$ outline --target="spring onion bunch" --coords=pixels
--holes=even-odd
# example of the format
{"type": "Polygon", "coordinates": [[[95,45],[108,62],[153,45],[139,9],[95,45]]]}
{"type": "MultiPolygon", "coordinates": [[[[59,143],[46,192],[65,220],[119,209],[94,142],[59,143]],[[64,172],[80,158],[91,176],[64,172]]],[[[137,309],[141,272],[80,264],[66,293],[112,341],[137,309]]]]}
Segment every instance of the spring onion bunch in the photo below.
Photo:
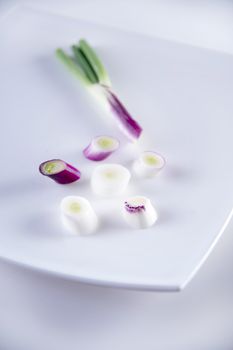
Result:
{"type": "Polygon", "coordinates": [[[72,45],[72,54],[70,55],[60,48],[56,49],[56,54],[59,59],[70,71],[73,75],[77,77],[88,90],[105,106],[107,106],[108,110],[114,115],[118,125],[126,136],[131,140],[135,140],[140,137],[142,130],[141,126],[132,117],[125,107],[112,90],[111,86],[111,82],[107,72],[98,56],[96,54],[92,47],[83,39],[76,45],[72,45]]]}

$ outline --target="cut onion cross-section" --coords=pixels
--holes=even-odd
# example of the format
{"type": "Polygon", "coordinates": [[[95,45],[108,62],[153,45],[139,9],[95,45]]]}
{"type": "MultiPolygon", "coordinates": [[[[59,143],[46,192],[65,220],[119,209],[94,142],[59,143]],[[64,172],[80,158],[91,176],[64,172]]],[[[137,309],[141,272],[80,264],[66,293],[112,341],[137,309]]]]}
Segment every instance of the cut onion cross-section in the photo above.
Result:
{"type": "Polygon", "coordinates": [[[62,160],[58,159],[53,159],[44,162],[40,164],[39,169],[39,170],[41,174],[50,178],[60,184],[67,184],[71,183],[80,179],[81,175],[80,171],[71,165],[62,160]]]}
{"type": "Polygon", "coordinates": [[[155,152],[151,151],[146,151],[141,154],[139,158],[134,162],[133,167],[134,172],[140,177],[152,177],[156,175],[165,165],[165,159],[159,154],[155,152]]]}
{"type": "Polygon", "coordinates": [[[66,229],[75,234],[84,235],[93,233],[96,229],[98,225],[98,221],[97,216],[95,212],[87,199],[79,196],[68,196],[62,199],[61,206],[62,220],[64,225],[66,229]]]}
{"type": "Polygon", "coordinates": [[[85,157],[90,160],[96,161],[100,161],[105,159],[111,155],[111,154],[119,148],[119,141],[116,139],[112,137],[108,136],[98,136],[93,139],[89,145],[85,148],[83,152],[85,157]]]}
{"type": "Polygon", "coordinates": [[[124,202],[123,215],[128,225],[134,228],[138,229],[142,229],[147,228],[153,225],[157,219],[157,214],[149,199],[147,197],[141,196],[136,196],[128,198],[124,202]]]}
{"type": "Polygon", "coordinates": [[[93,172],[91,179],[91,184],[93,191],[97,194],[105,196],[111,196],[118,195],[122,194],[125,190],[127,186],[131,176],[130,172],[123,166],[119,164],[103,164],[96,167],[93,172]]]}

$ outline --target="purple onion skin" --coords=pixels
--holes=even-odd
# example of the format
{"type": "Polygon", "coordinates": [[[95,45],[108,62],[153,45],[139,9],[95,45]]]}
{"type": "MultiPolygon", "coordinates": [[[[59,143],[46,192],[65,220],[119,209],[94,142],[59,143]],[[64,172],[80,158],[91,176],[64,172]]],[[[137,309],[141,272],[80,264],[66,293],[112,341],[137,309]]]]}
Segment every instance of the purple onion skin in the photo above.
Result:
{"type": "Polygon", "coordinates": [[[143,205],[135,206],[131,206],[127,203],[129,202],[125,202],[125,209],[130,213],[136,213],[140,212],[145,211],[145,206],[143,205]]]}
{"type": "Polygon", "coordinates": [[[39,169],[40,173],[45,176],[47,176],[52,179],[56,182],[60,184],[69,184],[74,182],[80,179],[81,175],[81,172],[77,169],[71,165],[59,159],[54,159],[47,161],[40,164],[39,169]],[[66,168],[58,173],[54,174],[47,174],[43,172],[43,165],[47,163],[47,162],[51,161],[54,162],[59,161],[63,162],[66,166],[66,168]]]}
{"type": "Polygon", "coordinates": [[[112,110],[125,130],[128,137],[129,136],[133,139],[138,139],[140,136],[143,130],[141,126],[134,120],[121,102],[117,97],[110,89],[109,87],[105,86],[104,87],[107,94],[107,98],[111,106],[112,110]]]}
{"type": "Polygon", "coordinates": [[[108,152],[94,152],[93,153],[91,144],[87,146],[83,151],[84,156],[88,159],[94,161],[101,161],[105,159],[111,155],[112,153],[112,151],[108,152]]]}

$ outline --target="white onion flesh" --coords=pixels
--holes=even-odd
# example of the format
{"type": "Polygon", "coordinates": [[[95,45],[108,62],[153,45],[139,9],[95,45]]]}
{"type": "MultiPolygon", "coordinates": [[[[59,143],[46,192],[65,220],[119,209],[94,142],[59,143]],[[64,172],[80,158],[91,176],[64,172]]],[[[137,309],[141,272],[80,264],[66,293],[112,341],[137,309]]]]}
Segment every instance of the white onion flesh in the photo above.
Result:
{"type": "Polygon", "coordinates": [[[137,229],[142,229],[150,227],[155,223],[158,217],[157,213],[151,202],[147,197],[141,196],[135,196],[133,197],[127,198],[124,203],[123,215],[125,220],[130,227],[137,229]]]}
{"type": "Polygon", "coordinates": [[[108,157],[115,151],[119,148],[119,142],[117,139],[110,136],[98,136],[93,139],[89,145],[85,148],[83,152],[86,158],[95,161],[100,161],[105,159],[108,157]]]}
{"type": "Polygon", "coordinates": [[[106,196],[110,196],[119,195],[123,193],[127,187],[129,181],[131,176],[130,172],[126,168],[121,165],[117,164],[104,164],[96,167],[93,172],[91,179],[91,185],[93,190],[96,194],[106,196]]]}
{"type": "Polygon", "coordinates": [[[62,199],[61,205],[61,209],[62,219],[63,223],[67,230],[73,233],[80,235],[84,235],[92,233],[95,231],[98,225],[98,219],[96,214],[88,200],[82,197],[78,196],[68,196],[62,199]]]}
{"type": "Polygon", "coordinates": [[[140,177],[152,177],[154,176],[164,167],[165,163],[165,159],[159,154],[155,152],[151,151],[146,151],[141,154],[139,158],[134,162],[133,167],[134,172],[140,177]]]}

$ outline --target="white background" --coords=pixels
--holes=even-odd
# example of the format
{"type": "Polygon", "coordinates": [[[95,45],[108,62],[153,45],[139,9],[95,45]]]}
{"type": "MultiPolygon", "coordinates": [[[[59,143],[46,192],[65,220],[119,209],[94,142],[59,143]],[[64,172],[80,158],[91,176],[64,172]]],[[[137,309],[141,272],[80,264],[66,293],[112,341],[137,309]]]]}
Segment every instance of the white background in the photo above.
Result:
{"type": "MultiPolygon", "coordinates": [[[[172,349],[229,350],[233,348],[232,326],[233,322],[233,250],[233,223],[231,223],[207,261],[195,278],[183,292],[175,294],[133,292],[87,286],[26,270],[1,262],[0,267],[1,286],[0,291],[0,350],[38,350],[93,349],[129,349],[168,350],[172,349]]],[[[112,25],[209,48],[233,54],[233,1],[184,1],[120,0],[116,1],[98,0],[37,1],[33,0],[27,3],[75,17],[112,25]]],[[[9,0],[0,2],[0,14],[4,14],[11,6],[22,3],[22,1],[9,0]]]]}

